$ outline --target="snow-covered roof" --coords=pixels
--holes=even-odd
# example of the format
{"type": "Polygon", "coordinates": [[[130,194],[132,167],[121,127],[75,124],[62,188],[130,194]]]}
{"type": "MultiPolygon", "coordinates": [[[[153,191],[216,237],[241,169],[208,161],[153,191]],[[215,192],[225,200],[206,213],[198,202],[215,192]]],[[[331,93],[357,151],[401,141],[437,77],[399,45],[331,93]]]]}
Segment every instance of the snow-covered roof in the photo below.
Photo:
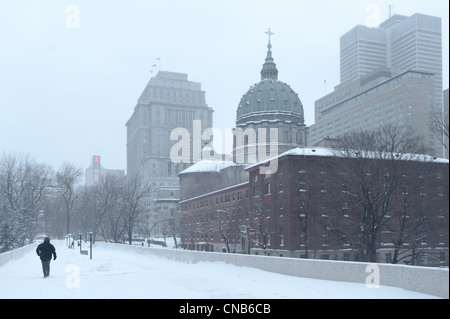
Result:
{"type": "MultiPolygon", "coordinates": [[[[338,157],[340,150],[336,149],[317,147],[298,147],[285,152],[279,155],[252,165],[247,167],[246,169],[250,169],[258,166],[262,164],[282,157],[291,155],[298,156],[307,156],[330,157],[338,157]]],[[[399,160],[421,161],[439,163],[449,163],[448,159],[439,158],[427,155],[421,154],[402,154],[399,156],[399,160]]],[[[368,153],[362,154],[362,157],[369,158],[372,153],[374,159],[379,154],[378,152],[368,153]]]]}
{"type": "Polygon", "coordinates": [[[208,160],[201,160],[178,174],[179,175],[192,173],[207,172],[219,172],[226,168],[233,166],[237,166],[239,165],[235,163],[230,161],[208,160]]]}

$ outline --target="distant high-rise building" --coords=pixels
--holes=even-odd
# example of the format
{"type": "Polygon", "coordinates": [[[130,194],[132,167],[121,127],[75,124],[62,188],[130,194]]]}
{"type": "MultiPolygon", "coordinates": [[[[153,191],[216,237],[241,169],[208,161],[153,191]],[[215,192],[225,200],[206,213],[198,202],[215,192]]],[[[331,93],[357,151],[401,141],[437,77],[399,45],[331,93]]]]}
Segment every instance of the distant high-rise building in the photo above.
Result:
{"type": "Polygon", "coordinates": [[[111,176],[124,177],[125,175],[125,171],[116,169],[105,169],[101,164],[101,157],[95,154],[92,158],[91,165],[86,169],[85,174],[85,186],[92,186],[99,183],[101,179],[107,176],[111,176]]]}
{"type": "Polygon", "coordinates": [[[421,136],[427,148],[427,153],[434,156],[443,157],[442,144],[433,132],[430,126],[431,112],[434,101],[434,76],[430,73],[415,71],[408,71],[394,75],[387,70],[379,70],[358,80],[343,83],[336,87],[334,91],[315,102],[315,124],[309,127],[309,140],[312,146],[327,138],[338,138],[347,133],[355,131],[376,129],[386,125],[398,126],[402,130],[404,138],[411,138],[415,136],[421,136]]]}
{"type": "Polygon", "coordinates": [[[210,141],[204,142],[201,135],[206,128],[212,128],[212,108],[208,107],[205,100],[205,92],[201,90],[201,84],[196,82],[188,81],[188,74],[160,71],[155,77],[151,78],[138,100],[131,118],[126,122],[127,132],[127,174],[131,176],[140,173],[148,178],[153,186],[179,186],[178,173],[192,165],[200,155],[193,153],[210,141]],[[171,158],[172,148],[183,138],[187,146],[182,150],[184,154],[175,153],[177,160],[171,158]],[[184,160],[179,163],[178,158],[184,156],[184,160]],[[178,134],[184,132],[185,137],[178,134]],[[200,143],[199,147],[193,147],[200,143]]]}
{"type": "Polygon", "coordinates": [[[358,79],[380,68],[390,68],[398,73],[410,70],[423,71],[434,74],[436,107],[442,106],[442,93],[443,89],[442,78],[442,33],[441,18],[417,13],[409,17],[398,15],[394,15],[375,28],[359,25],[355,27],[341,37],[340,42],[340,57],[341,83],[358,79]]]}
{"type": "Polygon", "coordinates": [[[420,14],[415,14],[410,17],[394,15],[375,28],[358,25],[341,37],[341,82],[334,91],[315,102],[315,124],[309,127],[309,145],[314,145],[324,138],[337,138],[345,133],[362,129],[375,129],[385,124],[391,124],[404,128],[404,137],[418,135],[424,139],[430,155],[443,157],[442,144],[434,135],[429,125],[431,115],[437,110],[442,110],[442,41],[441,18],[420,14]]]}

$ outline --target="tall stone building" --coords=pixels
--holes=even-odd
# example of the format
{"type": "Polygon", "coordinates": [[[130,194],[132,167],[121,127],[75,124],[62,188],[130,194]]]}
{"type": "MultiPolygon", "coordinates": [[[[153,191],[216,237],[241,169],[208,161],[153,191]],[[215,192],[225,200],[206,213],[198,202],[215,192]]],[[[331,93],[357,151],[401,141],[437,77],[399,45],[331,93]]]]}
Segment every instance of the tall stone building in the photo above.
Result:
{"type": "Polygon", "coordinates": [[[199,142],[194,139],[195,130],[201,133],[207,128],[212,127],[212,118],[213,110],[206,104],[205,92],[201,90],[201,84],[196,82],[188,81],[188,74],[160,71],[155,77],[151,78],[137,102],[131,117],[126,123],[127,131],[127,175],[134,175],[139,173],[149,178],[153,186],[179,186],[178,173],[192,165],[197,154],[193,154],[193,144],[199,142]],[[171,150],[183,138],[177,134],[184,131],[191,140],[190,148],[183,150],[188,157],[180,162],[171,157],[171,150]]]}
{"type": "Polygon", "coordinates": [[[201,133],[207,128],[211,128],[213,110],[206,104],[205,92],[201,90],[201,83],[189,81],[187,74],[163,71],[159,71],[155,77],[151,78],[138,100],[131,118],[126,122],[127,132],[127,176],[133,176],[139,174],[145,177],[149,184],[149,193],[145,200],[146,218],[142,225],[138,226],[144,236],[168,236],[167,229],[174,230],[173,224],[177,224],[178,217],[179,185],[178,173],[188,168],[201,157],[201,150],[208,141],[201,141],[201,133]],[[184,147],[177,147],[180,143],[184,147]]]}

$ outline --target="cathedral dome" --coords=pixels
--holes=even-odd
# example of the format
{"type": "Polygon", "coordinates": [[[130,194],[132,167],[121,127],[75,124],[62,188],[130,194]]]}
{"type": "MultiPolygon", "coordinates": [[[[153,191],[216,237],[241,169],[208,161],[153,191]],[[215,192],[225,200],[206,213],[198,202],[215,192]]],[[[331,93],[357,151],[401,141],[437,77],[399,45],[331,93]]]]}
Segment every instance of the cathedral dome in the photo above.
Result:
{"type": "Polygon", "coordinates": [[[259,122],[264,120],[273,121],[277,120],[282,121],[287,121],[297,122],[303,125],[304,121],[303,106],[298,96],[289,85],[276,79],[264,79],[251,87],[247,93],[245,93],[240,102],[237,112],[237,118],[236,123],[238,126],[251,122],[259,122]]]}
{"type": "MultiPolygon", "coordinates": [[[[270,37],[269,38],[268,50],[266,59],[261,72],[261,81],[251,87],[242,97],[237,110],[236,122],[236,126],[244,126],[248,124],[259,123],[265,121],[275,122],[278,121],[287,121],[304,125],[304,116],[303,107],[297,93],[287,84],[278,80],[278,72],[272,56],[270,37]]],[[[269,36],[272,34],[269,29],[269,36]]]]}

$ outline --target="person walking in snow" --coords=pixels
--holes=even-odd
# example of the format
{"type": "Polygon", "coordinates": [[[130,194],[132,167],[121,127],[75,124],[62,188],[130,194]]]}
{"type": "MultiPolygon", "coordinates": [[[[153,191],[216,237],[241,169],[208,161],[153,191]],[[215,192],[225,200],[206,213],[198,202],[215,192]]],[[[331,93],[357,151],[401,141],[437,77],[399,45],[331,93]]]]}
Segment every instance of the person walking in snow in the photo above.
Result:
{"type": "Polygon", "coordinates": [[[49,237],[45,237],[43,243],[39,244],[36,250],[37,255],[39,256],[42,264],[43,274],[44,274],[44,278],[48,277],[50,273],[50,262],[53,255],[53,260],[56,260],[57,257],[55,247],[50,243],[50,239],[49,237]]]}

